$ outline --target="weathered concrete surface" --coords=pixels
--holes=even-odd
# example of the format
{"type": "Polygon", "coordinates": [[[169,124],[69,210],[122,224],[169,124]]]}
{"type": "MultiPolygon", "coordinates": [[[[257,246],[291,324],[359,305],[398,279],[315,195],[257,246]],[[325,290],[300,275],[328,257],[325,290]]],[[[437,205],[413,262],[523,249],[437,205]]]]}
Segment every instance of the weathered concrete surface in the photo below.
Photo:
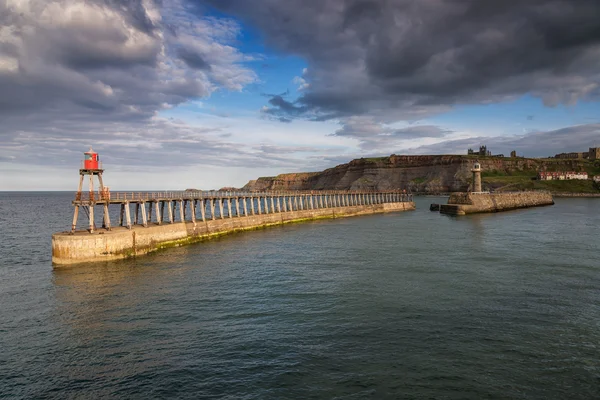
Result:
{"type": "Polygon", "coordinates": [[[201,221],[158,225],[154,224],[145,228],[136,224],[131,230],[124,227],[117,227],[110,231],[99,230],[92,234],[85,231],[73,234],[65,233],[57,233],[52,236],[52,261],[55,266],[113,260],[142,255],[159,249],[197,242],[219,236],[241,231],[310,220],[345,217],[390,212],[407,211],[416,209],[414,202],[399,202],[369,205],[329,208],[257,215],[201,221]]]}
{"type": "Polygon", "coordinates": [[[547,192],[524,192],[502,193],[494,193],[490,194],[484,193],[464,193],[452,193],[448,200],[448,204],[444,205],[440,205],[440,212],[445,214],[456,215],[462,215],[476,213],[484,213],[505,211],[524,208],[540,206],[553,205],[554,203],[551,193],[547,192]]]}

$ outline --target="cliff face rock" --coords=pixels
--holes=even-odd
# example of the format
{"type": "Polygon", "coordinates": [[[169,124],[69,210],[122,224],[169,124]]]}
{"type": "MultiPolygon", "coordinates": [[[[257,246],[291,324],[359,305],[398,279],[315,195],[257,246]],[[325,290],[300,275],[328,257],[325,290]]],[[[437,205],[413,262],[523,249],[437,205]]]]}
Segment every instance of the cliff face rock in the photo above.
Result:
{"type": "Polygon", "coordinates": [[[311,173],[295,173],[283,174],[273,177],[261,177],[255,180],[250,181],[241,189],[246,190],[262,191],[269,190],[307,190],[311,189],[309,181],[315,176],[321,174],[320,172],[313,172],[311,173]]]}
{"type": "Polygon", "coordinates": [[[266,177],[251,181],[244,186],[244,190],[382,190],[405,189],[416,192],[433,194],[468,190],[471,178],[471,168],[477,159],[480,163],[483,171],[511,174],[522,171],[532,173],[543,170],[580,170],[581,166],[579,160],[563,160],[550,162],[540,159],[481,157],[453,155],[429,155],[403,156],[393,155],[389,157],[362,159],[356,159],[321,172],[309,173],[281,174],[275,177],[266,177]]]}

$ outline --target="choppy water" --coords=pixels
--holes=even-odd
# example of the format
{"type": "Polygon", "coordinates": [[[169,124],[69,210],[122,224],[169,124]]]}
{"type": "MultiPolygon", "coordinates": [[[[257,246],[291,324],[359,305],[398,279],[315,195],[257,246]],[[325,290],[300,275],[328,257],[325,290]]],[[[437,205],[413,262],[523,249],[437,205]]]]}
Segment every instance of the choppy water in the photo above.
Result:
{"type": "Polygon", "coordinates": [[[451,218],[427,211],[429,203],[444,199],[419,198],[418,211],[299,224],[230,236],[223,239],[162,252],[139,259],[71,269],[52,270],[50,263],[50,233],[67,229],[71,218],[70,193],[0,193],[0,398],[130,398],[329,399],[400,398],[591,399],[600,397],[600,199],[558,199],[555,206],[495,214],[451,218]]]}

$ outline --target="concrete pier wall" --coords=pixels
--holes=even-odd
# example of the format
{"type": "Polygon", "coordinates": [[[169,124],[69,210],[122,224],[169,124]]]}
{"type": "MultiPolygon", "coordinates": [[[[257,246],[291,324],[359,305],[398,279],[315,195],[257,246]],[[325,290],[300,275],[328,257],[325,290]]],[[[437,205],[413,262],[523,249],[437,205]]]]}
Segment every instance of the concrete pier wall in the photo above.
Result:
{"type": "Polygon", "coordinates": [[[133,225],[130,230],[126,227],[116,227],[111,230],[97,230],[92,233],[85,231],[59,233],[52,235],[52,261],[55,266],[113,260],[142,255],[159,249],[192,243],[235,232],[309,220],[346,217],[379,213],[415,210],[415,204],[411,201],[315,209],[242,216],[231,218],[199,220],[192,222],[182,222],[162,224],[150,224],[146,227],[139,225],[133,225]]]}
{"type": "Polygon", "coordinates": [[[484,213],[505,211],[523,208],[551,205],[555,204],[550,192],[522,192],[500,193],[452,193],[448,200],[448,204],[444,205],[440,205],[440,212],[445,214],[456,215],[462,215],[474,213],[484,213]]]}

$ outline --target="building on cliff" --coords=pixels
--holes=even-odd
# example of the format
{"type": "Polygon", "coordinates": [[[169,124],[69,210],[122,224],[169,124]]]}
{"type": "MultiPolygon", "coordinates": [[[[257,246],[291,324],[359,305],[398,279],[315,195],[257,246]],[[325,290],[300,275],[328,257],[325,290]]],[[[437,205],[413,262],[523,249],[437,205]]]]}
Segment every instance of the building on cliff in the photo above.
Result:
{"type": "Polygon", "coordinates": [[[470,148],[468,150],[468,155],[488,156],[491,156],[491,151],[487,150],[486,144],[482,146],[480,146],[479,151],[476,152],[470,148]]]}
{"type": "Polygon", "coordinates": [[[578,152],[560,153],[555,155],[554,158],[561,159],[583,159],[596,160],[600,160],[600,146],[595,148],[591,148],[586,152],[578,152]]]}
{"type": "Polygon", "coordinates": [[[566,172],[560,171],[543,171],[538,173],[538,180],[587,180],[588,176],[587,172],[578,172],[570,171],[566,172]]]}
{"type": "Polygon", "coordinates": [[[560,153],[555,155],[554,158],[561,159],[584,159],[588,158],[589,153],[587,152],[571,152],[569,153],[560,153]]]}

